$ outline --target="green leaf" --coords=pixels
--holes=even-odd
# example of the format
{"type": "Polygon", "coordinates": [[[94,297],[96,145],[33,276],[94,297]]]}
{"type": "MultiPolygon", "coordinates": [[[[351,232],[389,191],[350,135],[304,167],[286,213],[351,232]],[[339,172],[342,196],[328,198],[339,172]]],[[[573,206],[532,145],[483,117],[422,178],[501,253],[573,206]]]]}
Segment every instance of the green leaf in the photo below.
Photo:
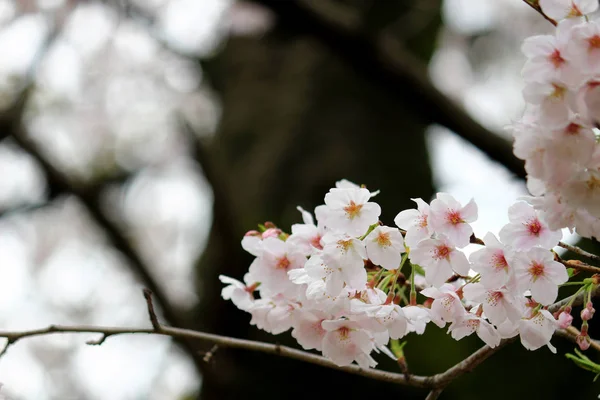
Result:
{"type": "Polygon", "coordinates": [[[566,269],[569,278],[571,278],[574,274],[574,269],[572,268],[567,268],[567,271],[566,269]]]}
{"type": "Polygon", "coordinates": [[[417,264],[412,263],[417,274],[422,275],[420,276],[425,276],[425,272],[423,268],[417,264]]]}

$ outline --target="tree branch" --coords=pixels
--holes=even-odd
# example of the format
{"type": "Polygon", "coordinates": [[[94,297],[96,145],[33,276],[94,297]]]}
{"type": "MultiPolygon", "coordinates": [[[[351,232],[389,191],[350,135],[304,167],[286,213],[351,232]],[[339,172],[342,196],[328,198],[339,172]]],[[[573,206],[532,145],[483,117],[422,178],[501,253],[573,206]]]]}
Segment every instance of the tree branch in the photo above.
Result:
{"type": "Polygon", "coordinates": [[[570,245],[561,241],[559,241],[558,246],[575,253],[600,263],[600,256],[590,253],[584,250],[579,247],[572,245],[570,245]]]}
{"type": "Polygon", "coordinates": [[[353,66],[369,79],[381,85],[394,94],[411,100],[404,103],[426,123],[436,123],[446,127],[477,147],[489,157],[503,165],[518,177],[525,178],[524,163],[513,155],[512,142],[486,129],[467,114],[464,109],[439,91],[431,82],[426,73],[427,67],[408,51],[393,37],[385,32],[370,36],[362,31],[360,20],[356,18],[350,18],[330,1],[311,1],[303,0],[289,1],[267,0],[252,0],[267,7],[279,16],[281,22],[301,32],[312,34],[333,52],[353,66]]]}

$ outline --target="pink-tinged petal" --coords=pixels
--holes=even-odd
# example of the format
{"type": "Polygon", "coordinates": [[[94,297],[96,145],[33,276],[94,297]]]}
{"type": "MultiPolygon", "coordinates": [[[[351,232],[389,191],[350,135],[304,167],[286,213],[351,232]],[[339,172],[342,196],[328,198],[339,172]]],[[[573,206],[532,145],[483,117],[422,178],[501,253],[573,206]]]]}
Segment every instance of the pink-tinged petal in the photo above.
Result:
{"type": "Polygon", "coordinates": [[[474,200],[475,199],[471,199],[462,209],[461,211],[461,215],[466,222],[474,222],[478,217],[478,209],[477,205],[474,200]]]}
{"type": "Polygon", "coordinates": [[[556,300],[558,293],[558,286],[554,284],[548,280],[544,278],[538,278],[531,283],[531,290],[532,298],[536,301],[544,305],[548,305],[552,303],[556,300]]]}
{"type": "Polygon", "coordinates": [[[422,215],[419,211],[415,209],[409,209],[401,211],[395,218],[394,222],[399,228],[407,230],[414,225],[416,220],[422,215]]]}
{"type": "Polygon", "coordinates": [[[539,35],[535,36],[532,36],[525,39],[521,47],[522,52],[529,58],[538,57],[545,57],[549,54],[553,52],[555,48],[556,40],[555,36],[551,35],[539,35]]]}
{"type": "Polygon", "coordinates": [[[557,262],[553,261],[546,265],[545,275],[553,284],[560,285],[568,281],[569,277],[565,267],[561,264],[557,262]]]}
{"type": "Polygon", "coordinates": [[[470,269],[470,264],[465,255],[465,254],[458,250],[453,250],[450,257],[451,259],[451,263],[453,270],[462,276],[468,276],[470,269]]]}
{"type": "Polygon", "coordinates": [[[478,336],[489,346],[493,348],[500,344],[501,338],[498,332],[491,325],[484,321],[482,321],[477,332],[478,336]]]}

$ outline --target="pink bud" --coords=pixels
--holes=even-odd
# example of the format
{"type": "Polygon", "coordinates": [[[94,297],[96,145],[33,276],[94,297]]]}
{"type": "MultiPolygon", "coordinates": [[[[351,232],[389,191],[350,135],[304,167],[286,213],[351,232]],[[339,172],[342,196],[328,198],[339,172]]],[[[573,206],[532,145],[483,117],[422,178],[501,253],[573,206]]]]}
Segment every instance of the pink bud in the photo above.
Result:
{"type": "Polygon", "coordinates": [[[255,230],[251,230],[247,232],[246,232],[244,236],[259,236],[261,235],[260,232],[259,232],[255,230]]]}
{"type": "Polygon", "coordinates": [[[587,350],[590,346],[591,342],[590,338],[587,334],[585,335],[578,335],[576,338],[576,342],[581,350],[583,351],[587,350]]]}
{"type": "Polygon", "coordinates": [[[282,233],[280,229],[276,228],[269,228],[262,233],[262,238],[265,239],[269,237],[277,237],[282,233]]]}
{"type": "Polygon", "coordinates": [[[566,312],[561,312],[558,318],[559,325],[561,329],[565,329],[570,326],[573,320],[573,318],[571,314],[566,312]]]}
{"type": "Polygon", "coordinates": [[[586,307],[581,312],[581,319],[584,321],[586,321],[591,320],[595,312],[595,309],[592,307],[591,309],[586,307]]]}

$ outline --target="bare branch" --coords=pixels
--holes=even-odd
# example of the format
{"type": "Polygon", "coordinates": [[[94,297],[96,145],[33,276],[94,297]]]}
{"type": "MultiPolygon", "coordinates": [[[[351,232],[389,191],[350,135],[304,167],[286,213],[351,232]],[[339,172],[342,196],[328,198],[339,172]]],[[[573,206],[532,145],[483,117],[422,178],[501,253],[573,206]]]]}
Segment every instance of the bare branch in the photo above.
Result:
{"type": "Polygon", "coordinates": [[[584,250],[579,247],[572,245],[570,245],[561,241],[561,242],[558,243],[558,246],[575,253],[600,263],[600,256],[590,253],[584,250]]]}
{"type": "Polygon", "coordinates": [[[158,321],[158,319],[154,310],[154,308],[152,300],[152,292],[148,289],[144,289],[143,292],[145,300],[146,300],[148,312],[151,323],[153,327],[156,332],[160,332],[162,328],[158,321]]]}
{"type": "Polygon", "coordinates": [[[442,392],[443,390],[443,388],[438,388],[430,391],[425,399],[426,400],[436,400],[442,392]]]}
{"type": "Polygon", "coordinates": [[[530,0],[523,0],[525,3],[536,11],[545,19],[555,26],[557,26],[557,22],[551,18],[546,15],[542,10],[540,6],[538,1],[530,0]]]}

